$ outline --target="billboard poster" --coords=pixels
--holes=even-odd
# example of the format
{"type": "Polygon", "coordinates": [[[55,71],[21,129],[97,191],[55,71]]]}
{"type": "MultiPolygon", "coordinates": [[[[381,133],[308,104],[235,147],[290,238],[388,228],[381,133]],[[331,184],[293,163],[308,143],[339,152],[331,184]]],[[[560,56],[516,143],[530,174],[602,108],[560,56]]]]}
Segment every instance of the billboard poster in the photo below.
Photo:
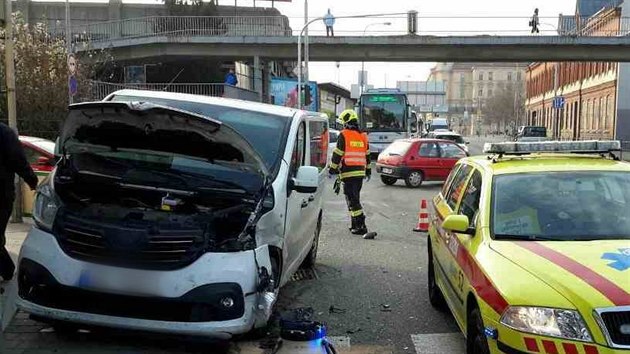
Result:
{"type": "MultiPolygon", "coordinates": [[[[273,104],[288,107],[297,108],[298,97],[297,96],[297,79],[277,78],[272,78],[271,83],[271,100],[273,104]]],[[[319,109],[319,93],[317,83],[310,81],[307,86],[308,90],[303,90],[302,94],[303,96],[302,101],[303,105],[302,109],[317,112],[319,109]]]]}

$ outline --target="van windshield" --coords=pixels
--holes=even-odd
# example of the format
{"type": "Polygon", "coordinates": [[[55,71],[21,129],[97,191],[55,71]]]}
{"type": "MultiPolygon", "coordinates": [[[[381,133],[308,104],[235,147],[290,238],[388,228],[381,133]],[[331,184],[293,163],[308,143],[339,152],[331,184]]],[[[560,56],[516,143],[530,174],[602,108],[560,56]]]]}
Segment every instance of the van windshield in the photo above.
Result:
{"type": "Polygon", "coordinates": [[[178,100],[136,96],[127,96],[119,95],[113,97],[112,101],[133,102],[149,102],[154,104],[176,108],[215,119],[231,127],[247,139],[261,157],[269,171],[276,171],[283,154],[291,119],[286,117],[252,111],[202,103],[178,100]]]}

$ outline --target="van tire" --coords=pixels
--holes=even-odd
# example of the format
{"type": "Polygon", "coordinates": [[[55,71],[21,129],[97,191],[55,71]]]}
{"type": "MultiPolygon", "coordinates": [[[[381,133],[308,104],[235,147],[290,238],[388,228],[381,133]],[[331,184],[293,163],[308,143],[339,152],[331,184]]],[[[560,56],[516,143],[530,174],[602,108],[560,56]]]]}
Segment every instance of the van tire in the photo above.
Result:
{"type": "Polygon", "coordinates": [[[390,186],[395,184],[397,182],[397,178],[381,175],[380,178],[383,184],[390,186]]]}
{"type": "Polygon", "coordinates": [[[317,257],[318,247],[321,230],[322,224],[322,217],[321,212],[318,219],[314,237],[312,245],[310,250],[308,254],[300,266],[300,268],[305,269],[311,268],[315,266],[317,257]]]}
{"type": "Polygon", "coordinates": [[[405,184],[410,188],[417,188],[421,186],[424,180],[424,175],[422,171],[411,171],[405,178],[405,184]]]}

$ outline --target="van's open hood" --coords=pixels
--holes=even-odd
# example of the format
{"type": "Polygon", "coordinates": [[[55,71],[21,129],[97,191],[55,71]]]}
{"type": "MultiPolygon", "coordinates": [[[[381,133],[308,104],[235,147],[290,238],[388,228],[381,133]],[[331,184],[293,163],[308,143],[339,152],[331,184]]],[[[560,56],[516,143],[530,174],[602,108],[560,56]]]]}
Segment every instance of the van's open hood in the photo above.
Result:
{"type": "Polygon", "coordinates": [[[68,117],[64,124],[60,138],[60,151],[65,152],[69,139],[119,149],[150,150],[187,156],[212,161],[236,161],[254,166],[257,173],[264,177],[268,175],[267,168],[260,156],[246,139],[235,130],[211,118],[172,108],[146,103],[108,102],[95,102],[71,105],[68,117]]]}

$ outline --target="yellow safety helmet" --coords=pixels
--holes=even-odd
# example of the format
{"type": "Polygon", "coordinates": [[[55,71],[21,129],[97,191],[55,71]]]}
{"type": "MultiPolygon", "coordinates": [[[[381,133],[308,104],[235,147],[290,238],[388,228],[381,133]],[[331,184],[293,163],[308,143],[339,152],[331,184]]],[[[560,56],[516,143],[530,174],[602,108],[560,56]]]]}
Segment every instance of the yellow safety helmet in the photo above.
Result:
{"type": "Polygon", "coordinates": [[[337,120],[338,123],[345,125],[353,121],[358,123],[358,116],[356,112],[352,109],[346,109],[340,114],[338,119],[337,120]]]}

